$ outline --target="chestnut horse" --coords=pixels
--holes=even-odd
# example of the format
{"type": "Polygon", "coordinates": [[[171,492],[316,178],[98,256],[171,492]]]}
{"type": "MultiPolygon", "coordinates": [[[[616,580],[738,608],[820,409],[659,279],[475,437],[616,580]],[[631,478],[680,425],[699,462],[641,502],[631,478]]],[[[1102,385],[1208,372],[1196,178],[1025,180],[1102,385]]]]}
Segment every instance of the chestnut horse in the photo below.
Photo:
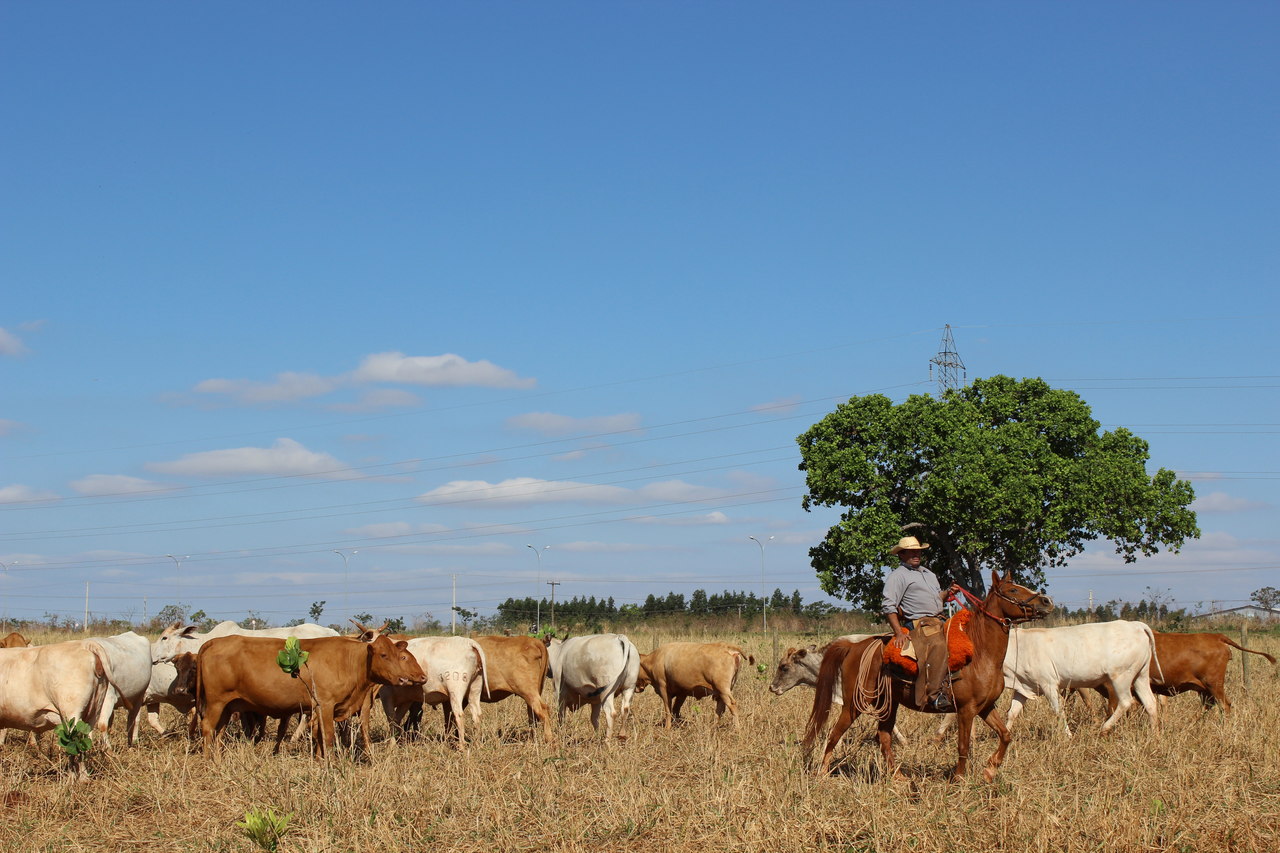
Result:
{"type": "MultiPolygon", "coordinates": [[[[974,716],[980,717],[999,735],[999,747],[988,761],[983,776],[991,782],[1006,753],[1011,737],[995,705],[1005,686],[1002,669],[1011,625],[1045,617],[1053,608],[1052,600],[993,572],[990,593],[979,603],[966,629],[974,646],[973,659],[954,674],[951,688],[959,724],[958,759],[952,778],[961,778],[966,772],[974,716]]],[[[853,642],[839,639],[831,643],[823,658],[812,710],[802,745],[806,755],[811,755],[815,741],[826,724],[831,705],[832,686],[838,670],[841,674],[844,705],[826,744],[817,775],[828,774],[834,749],[856,716],[866,712],[878,717],[878,741],[890,772],[901,778],[894,756],[891,737],[900,706],[927,713],[943,713],[932,708],[921,708],[914,703],[914,685],[883,673],[884,636],[853,642]]]]}

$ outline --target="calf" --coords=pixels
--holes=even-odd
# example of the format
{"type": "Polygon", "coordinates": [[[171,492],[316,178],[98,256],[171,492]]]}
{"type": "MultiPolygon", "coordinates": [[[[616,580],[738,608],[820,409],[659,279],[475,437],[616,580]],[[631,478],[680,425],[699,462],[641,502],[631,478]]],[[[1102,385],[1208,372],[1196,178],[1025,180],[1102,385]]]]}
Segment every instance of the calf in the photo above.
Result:
{"type": "MultiPolygon", "coordinates": [[[[816,687],[822,659],[830,644],[820,646],[811,644],[802,648],[788,648],[780,659],[769,687],[770,692],[780,696],[796,686],[816,687]]],[[[832,705],[843,706],[842,685],[842,674],[838,669],[832,691],[832,705]]],[[[836,639],[846,640],[856,643],[878,635],[844,635],[836,639]]],[[[895,724],[892,735],[898,742],[905,743],[905,739],[895,724]]]]}
{"type": "MultiPolygon", "coordinates": [[[[275,660],[284,647],[284,639],[232,636],[210,639],[202,649],[197,662],[197,704],[206,755],[211,752],[217,735],[223,730],[233,712],[245,711],[278,718],[302,711],[312,712],[312,731],[316,733],[314,751],[320,757],[335,746],[335,723],[361,712],[376,684],[407,687],[425,682],[426,675],[404,642],[394,643],[386,637],[379,637],[369,644],[340,636],[300,640],[300,647],[310,655],[296,678],[282,671],[275,660]]],[[[368,748],[368,724],[361,727],[368,748]]]]}
{"type": "Polygon", "coordinates": [[[737,646],[718,642],[709,643],[675,642],[663,645],[641,657],[635,692],[641,692],[651,683],[662,700],[666,727],[671,728],[673,720],[680,721],[681,708],[687,698],[714,696],[718,720],[727,709],[736,727],[738,721],[736,702],[731,692],[744,659],[754,665],[754,658],[737,646]]]}
{"type": "Polygon", "coordinates": [[[16,648],[31,647],[32,644],[21,634],[17,632],[12,632],[0,640],[0,648],[16,648]]]}

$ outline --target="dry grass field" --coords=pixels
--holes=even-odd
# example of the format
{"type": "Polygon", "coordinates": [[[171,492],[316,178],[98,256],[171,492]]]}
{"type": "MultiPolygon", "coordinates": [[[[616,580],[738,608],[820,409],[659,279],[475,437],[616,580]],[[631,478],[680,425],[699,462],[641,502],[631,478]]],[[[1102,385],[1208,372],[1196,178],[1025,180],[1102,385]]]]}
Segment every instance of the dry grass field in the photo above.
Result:
{"type": "MultiPolygon", "coordinates": [[[[604,743],[593,735],[586,710],[570,715],[550,747],[530,737],[518,698],[485,707],[478,740],[463,753],[440,739],[440,714],[428,714],[422,741],[389,745],[380,711],[374,712],[374,751],[367,761],[315,762],[301,746],[281,758],[232,737],[219,760],[207,761],[181,737],[160,737],[145,727],[140,747],[93,754],[88,781],[73,781],[60,771],[62,760],[31,751],[19,736],[0,747],[0,851],[250,851],[262,849],[237,825],[255,808],[291,815],[279,851],[614,851],[647,850],[1016,851],[1274,851],[1280,848],[1280,681],[1264,660],[1250,655],[1250,691],[1245,692],[1236,651],[1227,683],[1236,710],[1204,713],[1193,695],[1171,699],[1158,734],[1133,712],[1110,737],[1099,736],[1078,702],[1068,708],[1080,731],[1067,740],[1043,702],[1034,702],[1020,720],[1007,762],[994,784],[945,778],[955,756],[954,735],[942,746],[928,740],[938,718],[904,712],[899,721],[909,741],[898,753],[910,783],[893,785],[881,775],[870,722],[857,722],[839,752],[838,774],[821,780],[807,775],[797,745],[814,694],[803,687],[777,698],[765,689],[772,674],[772,639],[758,634],[720,637],[748,648],[768,671],[744,670],[736,691],[742,712],[739,727],[717,727],[710,699],[685,706],[690,724],[670,731],[662,728],[659,701],[650,691],[636,697],[626,742],[604,743]]],[[[993,739],[980,723],[974,753],[979,770],[993,748],[993,739]]],[[[1254,633],[1249,645],[1280,654],[1280,638],[1254,633]]],[[[650,637],[636,634],[637,645],[648,651],[650,637]]]]}

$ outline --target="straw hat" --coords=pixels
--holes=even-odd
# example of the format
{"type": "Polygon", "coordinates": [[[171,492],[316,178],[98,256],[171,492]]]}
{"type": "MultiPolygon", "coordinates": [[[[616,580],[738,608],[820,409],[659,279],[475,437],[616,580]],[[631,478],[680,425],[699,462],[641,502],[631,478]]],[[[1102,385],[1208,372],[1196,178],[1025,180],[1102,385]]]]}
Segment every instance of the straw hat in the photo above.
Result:
{"type": "Polygon", "coordinates": [[[904,550],[921,550],[929,548],[929,545],[920,543],[915,536],[908,536],[900,539],[897,544],[890,549],[889,553],[895,555],[904,550]]]}

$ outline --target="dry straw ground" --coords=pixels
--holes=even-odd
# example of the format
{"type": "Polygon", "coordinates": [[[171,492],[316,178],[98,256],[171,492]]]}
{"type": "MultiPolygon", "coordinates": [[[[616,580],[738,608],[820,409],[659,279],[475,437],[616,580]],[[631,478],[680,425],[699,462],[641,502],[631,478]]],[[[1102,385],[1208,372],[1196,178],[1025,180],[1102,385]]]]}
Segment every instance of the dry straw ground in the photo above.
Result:
{"type": "MultiPolygon", "coordinates": [[[[60,761],[33,752],[14,736],[0,750],[0,851],[251,851],[260,849],[237,825],[249,810],[268,808],[291,817],[280,851],[562,850],[897,851],[904,850],[1015,851],[1276,851],[1280,844],[1280,685],[1271,667],[1251,656],[1249,692],[1245,691],[1236,652],[1227,686],[1236,711],[1204,713],[1192,695],[1172,699],[1156,735],[1141,714],[1131,714],[1111,737],[1101,737],[1077,703],[1069,710],[1080,731],[1067,740],[1042,702],[1034,703],[1019,722],[1008,760],[995,784],[945,779],[955,755],[954,736],[941,746],[929,741],[936,718],[905,712],[901,721],[909,741],[898,753],[911,783],[895,786],[882,777],[869,723],[858,722],[846,738],[838,775],[818,780],[807,775],[797,745],[813,694],[801,687],[780,698],[767,693],[773,641],[757,634],[721,637],[741,644],[770,666],[768,672],[744,671],[737,689],[742,714],[738,728],[716,727],[708,699],[698,703],[687,727],[664,730],[656,696],[637,695],[627,742],[606,744],[593,736],[585,710],[569,717],[551,747],[529,737],[519,700],[485,707],[479,740],[463,753],[439,739],[440,716],[430,714],[427,739],[398,746],[376,741],[369,761],[313,762],[302,748],[284,756],[234,740],[216,762],[190,751],[184,739],[145,733],[141,746],[93,756],[90,780],[75,783],[59,772],[60,761]]],[[[993,748],[993,739],[981,725],[975,746],[978,768],[993,748]]],[[[1280,654],[1280,638],[1254,633],[1250,645],[1280,654]]],[[[387,734],[378,712],[373,731],[376,740],[387,734]]]]}

